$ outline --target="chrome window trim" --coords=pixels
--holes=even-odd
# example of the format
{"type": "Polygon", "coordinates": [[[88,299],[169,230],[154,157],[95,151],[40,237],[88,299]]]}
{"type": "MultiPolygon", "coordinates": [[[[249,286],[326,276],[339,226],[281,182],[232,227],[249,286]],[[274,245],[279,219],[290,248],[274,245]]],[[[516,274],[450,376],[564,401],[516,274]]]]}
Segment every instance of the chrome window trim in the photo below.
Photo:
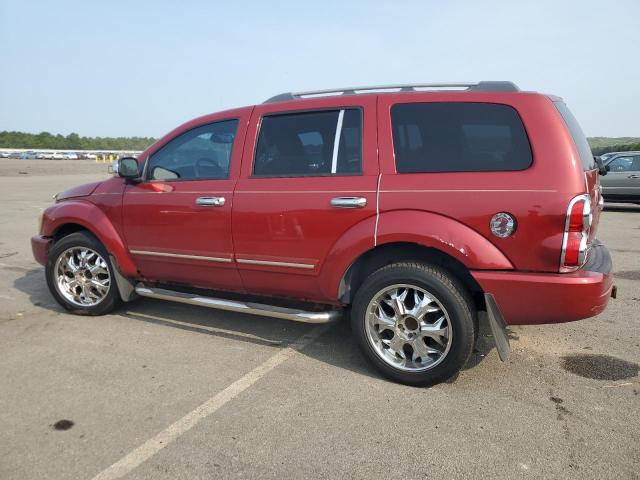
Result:
{"type": "Polygon", "coordinates": [[[345,109],[341,109],[338,116],[335,135],[332,155],[331,174],[334,175],[337,173],[337,166],[339,147],[340,139],[342,131],[343,121],[345,109]]]}
{"type": "Polygon", "coordinates": [[[152,256],[189,259],[209,261],[216,262],[229,263],[233,262],[231,258],[215,257],[205,256],[191,255],[171,253],[140,250],[130,250],[130,253],[137,255],[152,256]]]}
{"type": "Polygon", "coordinates": [[[242,264],[258,265],[269,266],[286,267],[304,269],[312,269],[316,266],[312,264],[308,264],[285,262],[269,261],[249,259],[243,258],[236,258],[237,263],[242,264]]]}

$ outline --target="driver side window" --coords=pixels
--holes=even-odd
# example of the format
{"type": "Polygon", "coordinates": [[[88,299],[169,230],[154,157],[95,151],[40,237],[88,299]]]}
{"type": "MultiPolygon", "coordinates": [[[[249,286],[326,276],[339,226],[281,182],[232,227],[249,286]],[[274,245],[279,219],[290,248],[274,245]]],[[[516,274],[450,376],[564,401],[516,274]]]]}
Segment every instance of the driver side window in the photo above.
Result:
{"type": "Polygon", "coordinates": [[[233,119],[207,124],[188,131],[171,140],[159,150],[150,157],[147,176],[148,180],[165,181],[211,179],[228,179],[231,154],[238,123],[238,119],[233,119]]]}

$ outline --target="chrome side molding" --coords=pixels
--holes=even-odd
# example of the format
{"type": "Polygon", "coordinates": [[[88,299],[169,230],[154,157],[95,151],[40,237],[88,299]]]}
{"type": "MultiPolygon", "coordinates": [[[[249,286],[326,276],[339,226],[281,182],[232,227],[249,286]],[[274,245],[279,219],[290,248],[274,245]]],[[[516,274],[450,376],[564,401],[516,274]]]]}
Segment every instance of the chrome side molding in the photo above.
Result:
{"type": "Polygon", "coordinates": [[[314,312],[257,303],[235,301],[180,292],[154,287],[147,287],[140,283],[136,286],[135,291],[139,296],[165,300],[223,310],[277,318],[306,323],[321,324],[330,323],[339,319],[342,311],[336,309],[319,312],[314,312]]]}

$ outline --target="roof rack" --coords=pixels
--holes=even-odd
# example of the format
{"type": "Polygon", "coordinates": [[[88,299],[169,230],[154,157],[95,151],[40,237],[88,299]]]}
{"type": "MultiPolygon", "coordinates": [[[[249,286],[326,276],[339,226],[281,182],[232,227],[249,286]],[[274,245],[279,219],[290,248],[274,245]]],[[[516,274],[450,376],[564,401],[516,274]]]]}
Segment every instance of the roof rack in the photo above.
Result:
{"type": "Polygon", "coordinates": [[[483,92],[517,92],[521,90],[512,82],[508,81],[481,81],[474,83],[439,83],[405,84],[387,85],[343,88],[310,91],[296,92],[290,92],[279,94],[268,99],[263,103],[269,103],[294,100],[315,97],[337,95],[353,95],[363,93],[371,93],[377,91],[387,91],[412,92],[431,89],[462,88],[467,89],[464,91],[483,92]]]}

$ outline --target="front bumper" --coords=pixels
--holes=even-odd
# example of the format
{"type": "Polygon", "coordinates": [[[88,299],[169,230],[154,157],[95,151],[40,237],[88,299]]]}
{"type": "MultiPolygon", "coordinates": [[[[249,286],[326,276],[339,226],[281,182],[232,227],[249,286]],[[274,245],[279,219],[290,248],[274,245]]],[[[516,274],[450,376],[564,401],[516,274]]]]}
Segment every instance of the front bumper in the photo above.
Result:
{"type": "Polygon", "coordinates": [[[606,246],[595,242],[590,249],[586,264],[577,272],[560,274],[544,273],[530,273],[507,271],[471,271],[472,275],[485,292],[493,295],[506,323],[510,325],[557,323],[573,321],[591,317],[601,313],[606,307],[614,289],[611,258],[606,246]]]}
{"type": "Polygon", "coordinates": [[[52,239],[47,237],[37,235],[31,238],[32,250],[35,260],[42,265],[46,265],[49,250],[52,239]]]}

